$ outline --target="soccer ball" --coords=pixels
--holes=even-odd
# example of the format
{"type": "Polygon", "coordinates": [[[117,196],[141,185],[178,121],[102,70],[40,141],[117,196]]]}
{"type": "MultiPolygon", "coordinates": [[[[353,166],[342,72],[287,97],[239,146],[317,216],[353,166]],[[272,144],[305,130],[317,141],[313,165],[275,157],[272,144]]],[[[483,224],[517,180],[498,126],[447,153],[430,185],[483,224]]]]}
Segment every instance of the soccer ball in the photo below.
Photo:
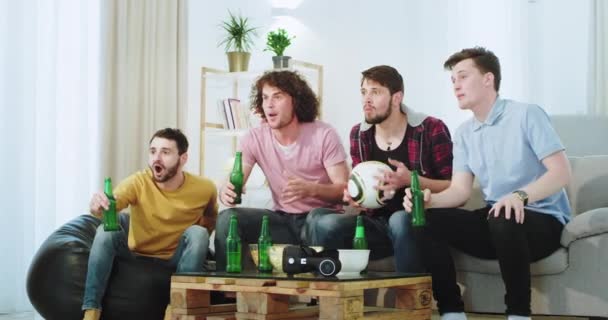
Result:
{"type": "Polygon", "coordinates": [[[384,196],[383,191],[374,188],[380,184],[380,183],[375,176],[381,175],[383,170],[392,170],[387,164],[377,161],[366,161],[360,163],[354,167],[349,178],[347,189],[353,201],[365,208],[372,209],[380,208],[386,204],[381,201],[384,196]]]}

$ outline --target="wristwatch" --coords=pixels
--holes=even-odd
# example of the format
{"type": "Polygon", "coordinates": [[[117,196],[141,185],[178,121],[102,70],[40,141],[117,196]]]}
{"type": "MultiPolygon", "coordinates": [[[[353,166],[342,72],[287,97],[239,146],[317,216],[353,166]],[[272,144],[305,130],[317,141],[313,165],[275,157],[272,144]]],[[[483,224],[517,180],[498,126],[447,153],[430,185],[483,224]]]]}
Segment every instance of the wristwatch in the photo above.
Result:
{"type": "Polygon", "coordinates": [[[526,206],[528,203],[528,195],[525,191],[521,190],[517,190],[513,192],[513,193],[517,195],[518,198],[522,201],[524,206],[526,206]]]}

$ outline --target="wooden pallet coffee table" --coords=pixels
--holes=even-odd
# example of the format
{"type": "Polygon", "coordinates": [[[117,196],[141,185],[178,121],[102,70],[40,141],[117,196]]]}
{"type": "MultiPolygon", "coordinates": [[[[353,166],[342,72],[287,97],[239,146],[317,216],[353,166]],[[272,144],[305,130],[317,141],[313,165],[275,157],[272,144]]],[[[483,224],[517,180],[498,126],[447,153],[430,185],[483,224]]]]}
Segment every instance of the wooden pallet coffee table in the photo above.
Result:
{"type": "Polygon", "coordinates": [[[226,319],[262,319],[266,320],[283,319],[407,319],[423,320],[431,318],[432,293],[431,288],[431,277],[425,274],[386,273],[372,272],[360,275],[328,278],[309,274],[294,275],[290,277],[284,274],[260,274],[253,272],[249,273],[231,274],[222,272],[212,273],[176,273],[171,280],[171,315],[167,315],[165,319],[181,320],[226,319]],[[384,308],[363,306],[363,290],[376,288],[394,288],[396,292],[396,308],[384,308]],[[210,291],[236,292],[236,305],[210,305],[210,291]],[[307,296],[318,297],[319,305],[310,307],[306,306],[289,306],[290,296],[307,296]]]}

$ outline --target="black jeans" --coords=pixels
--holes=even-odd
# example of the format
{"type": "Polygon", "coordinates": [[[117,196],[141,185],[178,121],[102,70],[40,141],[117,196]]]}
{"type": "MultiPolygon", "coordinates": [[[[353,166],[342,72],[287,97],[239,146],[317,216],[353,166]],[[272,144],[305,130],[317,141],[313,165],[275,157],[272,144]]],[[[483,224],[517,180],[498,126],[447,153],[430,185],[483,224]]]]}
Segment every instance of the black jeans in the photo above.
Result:
{"type": "Polygon", "coordinates": [[[505,298],[506,314],[511,315],[529,316],[531,312],[530,307],[530,263],[548,256],[560,247],[560,240],[563,224],[552,216],[525,209],[525,217],[523,225],[516,223],[512,212],[510,220],[505,219],[503,210],[498,217],[488,217],[490,206],[472,211],[456,208],[430,209],[426,211],[427,226],[422,228],[414,228],[415,237],[425,266],[432,276],[433,293],[437,301],[440,314],[448,312],[463,312],[464,308],[456,278],[454,263],[449,251],[449,246],[473,256],[484,259],[498,259],[502,277],[506,290],[505,298]]]}
{"type": "Polygon", "coordinates": [[[298,245],[302,244],[307,245],[306,236],[306,221],[307,213],[297,214],[291,214],[264,209],[246,208],[232,208],[221,211],[216,222],[215,245],[216,271],[225,271],[226,263],[226,238],[228,234],[230,216],[236,215],[238,223],[238,232],[243,246],[242,255],[242,262],[249,258],[244,255],[250,251],[244,247],[250,244],[257,243],[261,227],[262,219],[264,215],[268,215],[270,231],[273,243],[278,244],[291,244],[298,245]]]}

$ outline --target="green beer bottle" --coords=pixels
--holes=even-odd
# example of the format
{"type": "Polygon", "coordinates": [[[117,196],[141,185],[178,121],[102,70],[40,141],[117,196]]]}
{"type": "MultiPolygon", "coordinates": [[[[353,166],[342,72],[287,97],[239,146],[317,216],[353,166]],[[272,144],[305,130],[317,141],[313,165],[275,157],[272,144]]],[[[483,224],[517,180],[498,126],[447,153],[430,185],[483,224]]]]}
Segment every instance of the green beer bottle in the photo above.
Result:
{"type": "Polygon", "coordinates": [[[106,231],[117,231],[121,229],[118,223],[118,219],[116,209],[116,200],[113,195],[113,191],[111,177],[106,177],[104,183],[104,192],[109,201],[109,206],[107,210],[104,210],[102,219],[105,232],[106,231]]]}
{"type": "Polygon", "coordinates": [[[355,236],[353,239],[353,249],[368,249],[368,246],[367,241],[365,235],[365,231],[363,221],[363,217],[364,216],[361,215],[357,216],[356,225],[355,236]]]}
{"type": "Polygon", "coordinates": [[[263,215],[261,230],[258,240],[258,272],[272,272],[272,264],[270,263],[269,250],[272,245],[272,241],[270,233],[269,222],[269,218],[267,215],[263,215]]]}
{"type": "Polygon", "coordinates": [[[244,181],[244,176],[242,168],[242,155],[241,151],[237,151],[236,154],[234,163],[232,171],[230,175],[230,181],[234,187],[234,192],[236,193],[236,197],[234,199],[233,204],[241,204],[242,201],[241,198],[242,189],[244,181]]]}
{"type": "Polygon", "coordinates": [[[226,257],[227,261],[226,266],[226,272],[233,273],[239,273],[242,271],[241,258],[241,240],[238,234],[238,224],[236,216],[232,215],[230,219],[229,232],[226,241],[226,257]]]}
{"type": "Polygon", "coordinates": [[[420,187],[418,174],[415,170],[411,172],[411,183],[412,205],[413,203],[412,212],[412,226],[417,227],[425,226],[426,224],[425,216],[424,211],[424,194],[420,187]]]}

